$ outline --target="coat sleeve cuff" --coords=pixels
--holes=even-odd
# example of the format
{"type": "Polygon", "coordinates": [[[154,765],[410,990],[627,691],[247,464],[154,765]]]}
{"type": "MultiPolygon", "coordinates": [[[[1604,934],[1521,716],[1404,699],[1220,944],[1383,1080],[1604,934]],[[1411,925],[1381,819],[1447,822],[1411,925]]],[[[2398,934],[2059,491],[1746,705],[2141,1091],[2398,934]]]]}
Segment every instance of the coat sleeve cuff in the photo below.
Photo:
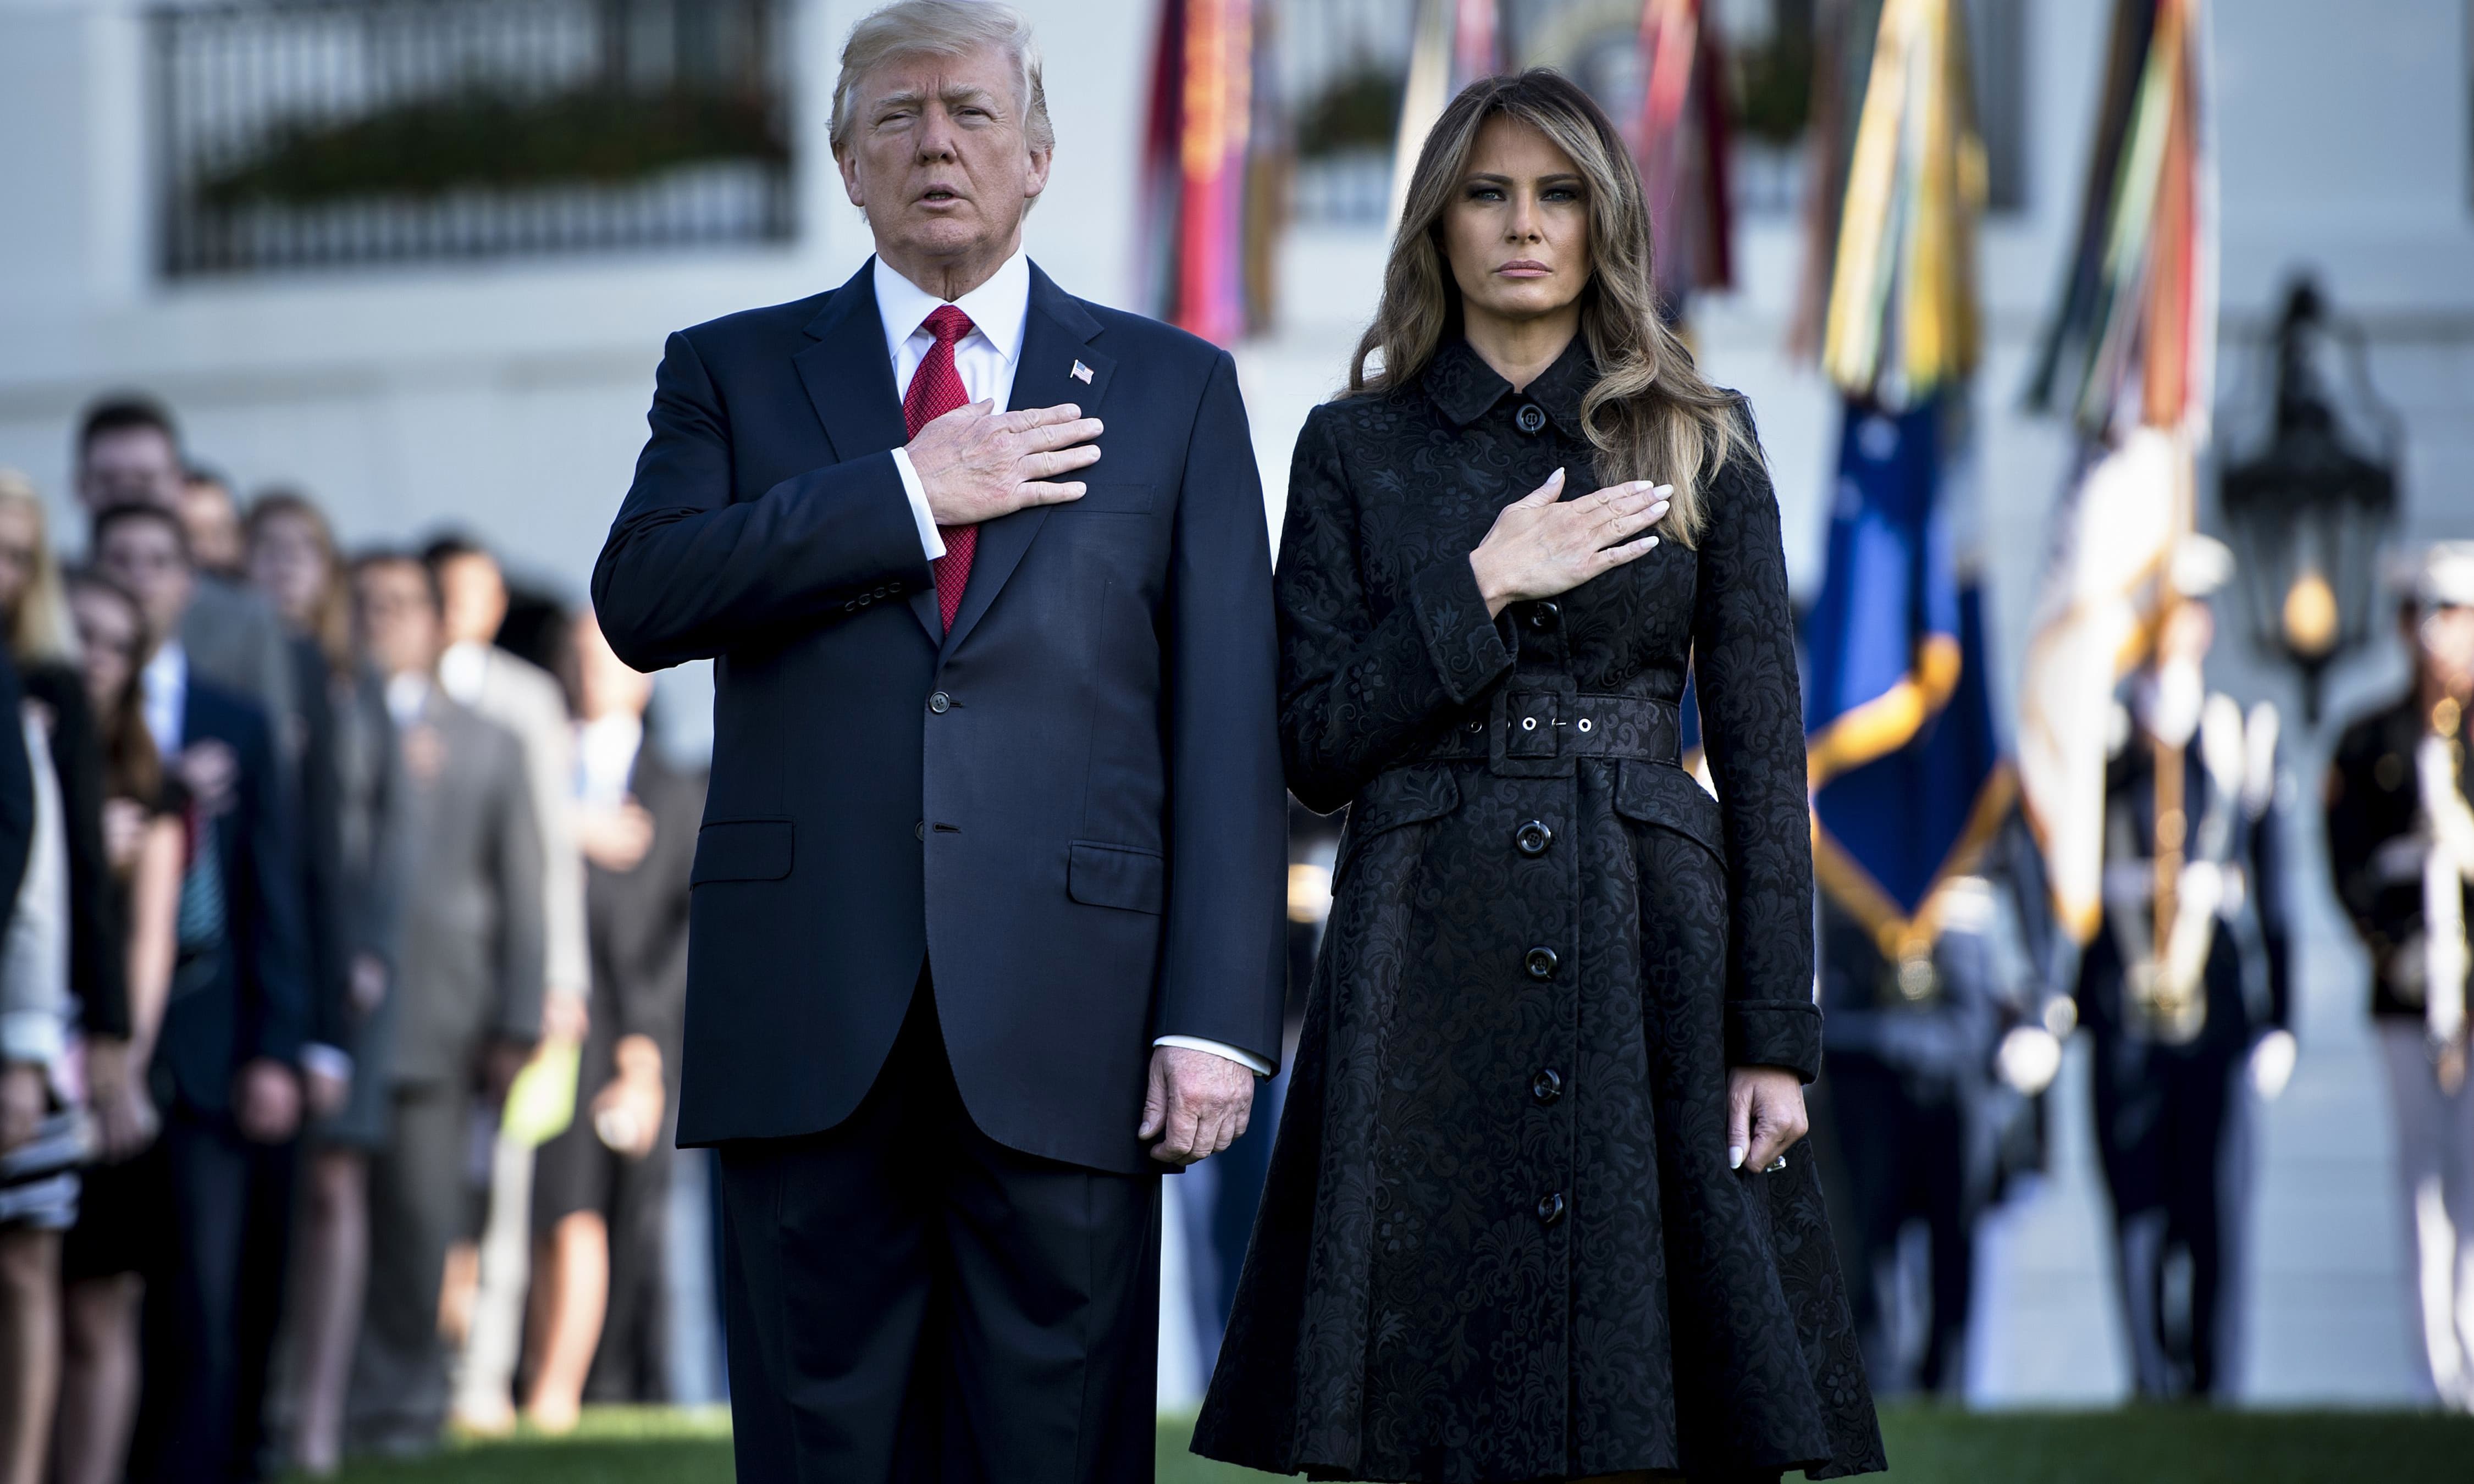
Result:
{"type": "Polygon", "coordinates": [[[1502,628],[1488,613],[1473,570],[1467,560],[1442,562],[1419,574],[1412,582],[1411,602],[1429,658],[1454,704],[1467,706],[1513,665],[1514,657],[1502,628]]]}
{"type": "Polygon", "coordinates": [[[1819,1007],[1806,1000],[1743,1000],[1730,1002],[1726,1009],[1727,1057],[1729,1066],[1772,1065],[1794,1070],[1807,1084],[1818,1076],[1821,1057],[1821,1018],[1819,1007]]]}

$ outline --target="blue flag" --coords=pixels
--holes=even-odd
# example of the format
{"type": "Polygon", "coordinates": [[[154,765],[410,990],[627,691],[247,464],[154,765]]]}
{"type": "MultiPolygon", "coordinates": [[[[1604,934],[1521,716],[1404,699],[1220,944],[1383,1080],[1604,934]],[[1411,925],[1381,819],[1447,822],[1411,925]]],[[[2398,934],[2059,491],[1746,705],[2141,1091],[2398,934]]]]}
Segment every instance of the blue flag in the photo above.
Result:
{"type": "Polygon", "coordinates": [[[1868,927],[1893,960],[1928,949],[1936,932],[1935,894],[1943,881],[1965,872],[2010,807],[2016,782],[2000,750],[1987,686],[1980,593],[1956,569],[1943,497],[1946,469],[1945,401],[1939,395],[1904,412],[1890,412],[1851,397],[1845,407],[1823,588],[1806,619],[1806,722],[1814,809],[1815,870],[1822,888],[1868,927]]]}

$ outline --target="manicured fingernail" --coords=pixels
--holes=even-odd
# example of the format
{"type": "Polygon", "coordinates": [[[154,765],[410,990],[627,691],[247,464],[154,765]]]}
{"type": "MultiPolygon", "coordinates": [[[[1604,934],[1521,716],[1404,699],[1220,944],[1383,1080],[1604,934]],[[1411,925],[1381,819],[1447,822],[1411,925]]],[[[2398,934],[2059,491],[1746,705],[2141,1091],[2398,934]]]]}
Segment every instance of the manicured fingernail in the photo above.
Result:
{"type": "Polygon", "coordinates": [[[1661,538],[1653,536],[1649,539],[1647,547],[1644,548],[1644,553],[1648,550],[1654,550],[1660,543],[1661,538]]]}
{"type": "Polygon", "coordinates": [[[1663,515],[1671,506],[1669,501],[1661,499],[1650,508],[1650,513],[1653,518],[1663,515]]]}
{"type": "Polygon", "coordinates": [[[1730,1169],[1739,1169],[1744,1162],[1747,1151],[1743,1146],[1730,1146],[1728,1151],[1730,1169]]]}

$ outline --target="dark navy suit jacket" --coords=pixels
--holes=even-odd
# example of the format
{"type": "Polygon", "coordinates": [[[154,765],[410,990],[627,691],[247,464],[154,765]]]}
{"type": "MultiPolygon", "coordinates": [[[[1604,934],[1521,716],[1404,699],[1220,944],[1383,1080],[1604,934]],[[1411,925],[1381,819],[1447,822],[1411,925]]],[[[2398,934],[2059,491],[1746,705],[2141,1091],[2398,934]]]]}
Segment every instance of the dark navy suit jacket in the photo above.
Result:
{"type": "Polygon", "coordinates": [[[233,1078],[241,1064],[263,1056],[288,1065],[297,1062],[306,1035],[311,1006],[304,921],[289,796],[266,714],[255,703],[206,682],[192,665],[186,684],[182,728],[183,746],[219,740],[231,750],[238,766],[229,808],[217,815],[192,808],[203,833],[196,849],[213,851],[226,905],[222,942],[209,951],[183,955],[165,1012],[155,1063],[159,1094],[210,1114],[228,1110],[233,1078]]]}
{"type": "Polygon", "coordinates": [[[1209,1038],[1276,1061],[1280,1046],[1284,797],[1274,719],[1276,660],[1265,510],[1230,357],[1160,323],[1073,299],[1034,268],[1012,406],[1074,403],[1107,423],[1080,502],[1021,511],[983,526],[956,624],[944,634],[922,545],[890,452],[907,438],[868,266],[837,291],[674,333],[659,370],[647,445],[593,578],[599,620],[618,654],[641,669],[716,658],[716,756],[695,860],[680,1132],[683,1145],[822,1132],[851,1114],[882,1067],[927,962],[959,1093],[980,1129],[1014,1149],[1108,1171],[1154,1169],[1135,1137],[1153,1037],[1209,1038]]]}

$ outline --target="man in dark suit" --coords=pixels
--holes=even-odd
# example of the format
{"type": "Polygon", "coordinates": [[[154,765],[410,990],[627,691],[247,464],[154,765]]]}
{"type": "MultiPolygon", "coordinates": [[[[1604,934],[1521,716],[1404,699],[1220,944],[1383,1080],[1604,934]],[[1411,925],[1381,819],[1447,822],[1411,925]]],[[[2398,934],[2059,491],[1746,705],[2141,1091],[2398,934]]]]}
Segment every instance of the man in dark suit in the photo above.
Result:
{"type": "Polygon", "coordinates": [[[391,832],[404,850],[400,960],[381,1008],[391,1088],[389,1144],[371,1166],[369,1296],[350,1396],[347,1431],[355,1449],[403,1454],[435,1448],[448,1412],[447,1374],[438,1332],[439,1296],[448,1246],[467,1230],[472,1098],[497,1101],[539,1038],[543,999],[542,859],[521,746],[513,732],[449,699],[432,676],[444,630],[439,591],[430,570],[409,556],[363,558],[354,570],[356,619],[368,659],[386,676],[386,702],[397,729],[403,784],[391,832]]]}
{"type": "Polygon", "coordinates": [[[179,908],[179,956],[152,1070],[157,1103],[166,1111],[162,1143],[172,1186],[174,1233],[167,1271],[149,1277],[147,1371],[132,1476],[140,1479],[226,1479],[247,1472],[244,1445],[256,1431],[242,1410],[273,1325],[240,1307],[251,1194],[269,1147],[288,1145],[298,1131],[310,993],[289,797],[273,728],[263,708],[194,670],[180,637],[195,584],[183,530],[173,512],[152,503],[112,506],[97,515],[91,543],[99,567],[137,595],[156,644],[142,670],[144,715],[158,752],[186,787],[197,835],[179,908]]]}
{"type": "Polygon", "coordinates": [[[641,669],[715,657],[716,752],[695,864],[680,1142],[720,1145],[736,1448],[742,1480],[1152,1476],[1160,1169],[1209,1156],[1243,1131],[1253,1084],[1279,1055],[1283,827],[1267,529],[1231,359],[1191,336],[1067,296],[1021,256],[1021,218],[1046,182],[1053,143],[1029,28],[1003,5],[904,0],[853,28],[834,97],[833,136],[848,196],[867,213],[879,255],[839,290],[681,331],[667,342],[638,474],[595,570],[595,608],[616,653],[641,669]]]}

